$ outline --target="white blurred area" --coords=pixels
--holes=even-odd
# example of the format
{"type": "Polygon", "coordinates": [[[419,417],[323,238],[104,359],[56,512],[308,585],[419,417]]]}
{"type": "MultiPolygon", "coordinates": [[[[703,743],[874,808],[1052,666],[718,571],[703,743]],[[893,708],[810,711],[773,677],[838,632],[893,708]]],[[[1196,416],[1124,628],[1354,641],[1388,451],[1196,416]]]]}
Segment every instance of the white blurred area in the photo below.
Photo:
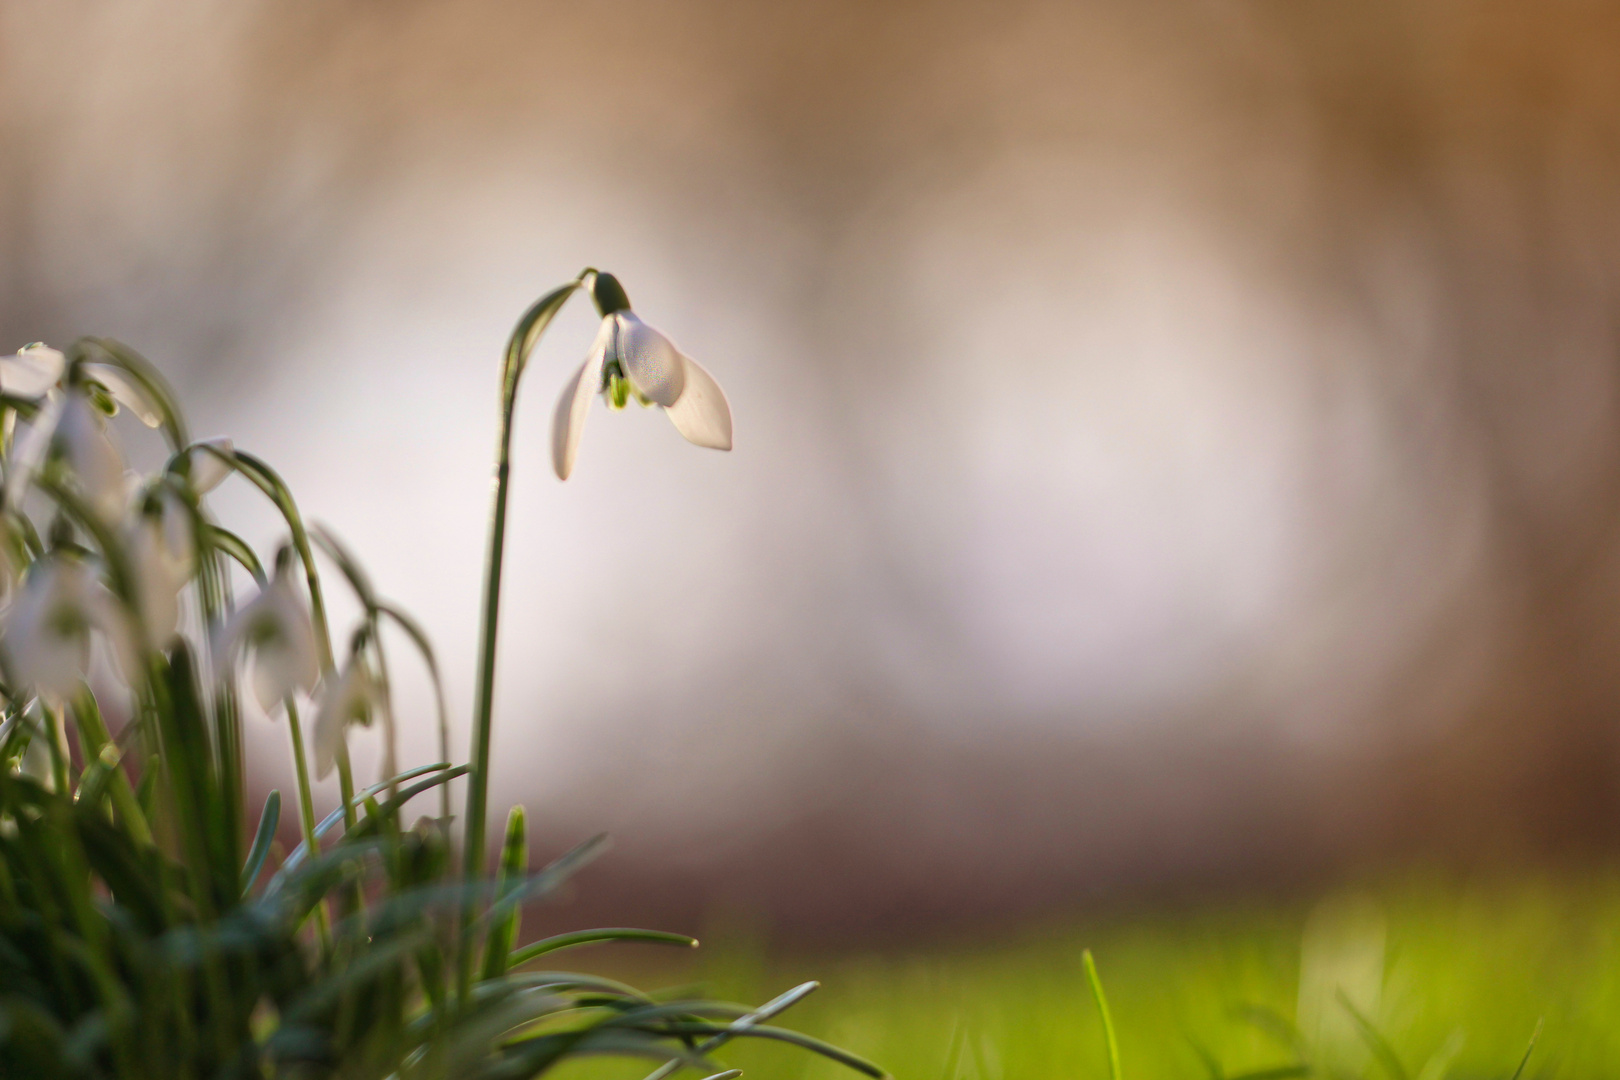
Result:
{"type": "MultiPolygon", "coordinates": [[[[1615,284],[1620,270],[1620,26],[1577,3],[1487,15],[1445,5],[1091,4],[730,4],[9,3],[0,5],[0,329],[17,343],[95,332],[133,343],[173,377],[201,435],[226,433],[282,470],[310,518],[331,526],[438,641],[464,755],[501,345],[526,303],[588,264],[618,273],[640,313],[708,367],[728,391],[738,426],[732,455],[689,448],[657,412],[593,410],[575,478],[557,483],[546,453],[551,407],[594,332],[585,300],[559,318],[531,367],[519,411],[492,802],[525,801],[547,843],[609,828],[626,912],[736,901],[798,926],[1060,904],[1120,881],[1178,885],[1326,867],[1371,851],[1530,846],[1572,832],[1612,791],[1617,480],[1615,284]]],[[[395,655],[407,762],[435,756],[427,687],[400,640],[395,655]]],[[[269,553],[275,521],[243,485],[214,506],[269,553]]],[[[252,733],[265,784],[285,783],[284,730],[265,720],[252,733]]],[[[374,769],[375,736],[359,735],[355,753],[374,769]]]]}

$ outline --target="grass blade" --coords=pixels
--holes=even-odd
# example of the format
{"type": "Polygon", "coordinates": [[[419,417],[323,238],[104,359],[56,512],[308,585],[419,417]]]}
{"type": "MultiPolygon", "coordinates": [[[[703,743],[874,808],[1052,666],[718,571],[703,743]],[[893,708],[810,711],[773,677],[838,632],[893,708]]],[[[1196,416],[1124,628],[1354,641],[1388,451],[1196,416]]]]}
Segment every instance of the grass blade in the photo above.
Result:
{"type": "Polygon", "coordinates": [[[1117,1038],[1110,1011],[1093,956],[1090,949],[1085,949],[1082,956],[1086,976],[1102,1021],[1107,1046],[1110,1080],[1120,1080],[1121,1072],[1117,1038]]]}
{"type": "Polygon", "coordinates": [[[1544,1018],[1538,1020],[1521,1061],[1512,1075],[1511,1080],[1520,1080],[1543,1029],[1544,1018]]]}

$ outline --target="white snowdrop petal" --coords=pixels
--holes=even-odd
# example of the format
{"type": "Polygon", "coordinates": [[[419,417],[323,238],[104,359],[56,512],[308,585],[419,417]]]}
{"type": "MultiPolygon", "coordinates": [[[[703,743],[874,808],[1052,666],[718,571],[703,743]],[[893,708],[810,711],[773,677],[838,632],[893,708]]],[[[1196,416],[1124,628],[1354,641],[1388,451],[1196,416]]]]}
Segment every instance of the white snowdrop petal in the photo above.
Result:
{"type": "Polygon", "coordinates": [[[163,495],[161,517],[162,553],[171,568],[183,578],[189,578],[194,554],[192,513],[170,490],[163,495]]]}
{"type": "Polygon", "coordinates": [[[13,451],[6,461],[5,500],[7,505],[14,508],[19,506],[35,474],[44,461],[62,409],[61,395],[52,395],[29,424],[26,430],[17,440],[13,451]]]}
{"type": "Polygon", "coordinates": [[[94,509],[105,519],[111,521],[120,517],[125,506],[125,460],[106,428],[105,419],[91,402],[82,393],[68,393],[56,428],[55,435],[84,495],[94,509]]]}
{"type": "Polygon", "coordinates": [[[270,714],[292,691],[294,680],[288,676],[283,650],[280,646],[264,645],[255,650],[251,660],[251,683],[256,700],[263,711],[270,714]]]}
{"type": "Polygon", "coordinates": [[[91,624],[100,632],[101,638],[111,656],[119,675],[127,685],[132,685],[139,679],[142,662],[137,629],[131,622],[122,604],[104,587],[97,583],[85,605],[91,624]]]}
{"type": "Polygon", "coordinates": [[[566,480],[572,472],[592,399],[599,390],[606,349],[612,332],[612,318],[605,319],[590,353],[561,394],[555,412],[552,431],[552,452],[554,469],[559,479],[566,480]]]}
{"type": "Polygon", "coordinates": [[[312,623],[299,600],[290,572],[283,568],[258,596],[238,610],[213,641],[216,663],[221,671],[229,671],[240,654],[251,649],[251,682],[256,698],[267,713],[295,689],[312,690],[320,677],[312,623]]]}
{"type": "Polygon", "coordinates": [[[317,780],[324,780],[334,769],[338,752],[338,746],[344,737],[344,727],[340,705],[335,690],[324,697],[315,719],[312,737],[314,755],[315,775],[317,780]]]}
{"type": "Polygon", "coordinates": [[[70,697],[86,674],[89,664],[91,619],[87,607],[89,575],[82,565],[71,561],[52,560],[36,567],[28,576],[21,595],[8,613],[3,640],[7,660],[18,683],[58,698],[70,697]]]}
{"type": "Polygon", "coordinates": [[[25,397],[38,397],[60,381],[65,365],[64,353],[44,345],[36,345],[20,350],[16,354],[0,357],[0,392],[25,397]]]}
{"type": "Polygon", "coordinates": [[[729,451],[732,447],[732,416],[726,396],[712,376],[695,361],[682,357],[686,367],[684,391],[675,403],[666,408],[667,415],[679,432],[689,441],[700,446],[729,451]]]}
{"type": "Polygon", "coordinates": [[[312,690],[319,679],[319,665],[311,618],[298,598],[290,574],[279,575],[273,586],[277,593],[276,604],[286,677],[290,687],[307,691],[312,690]]]}
{"type": "Polygon", "coordinates": [[[179,626],[179,595],[187,576],[185,566],[171,553],[166,514],[159,516],[140,515],[129,533],[127,544],[135,577],[136,592],[145,642],[150,648],[160,648],[167,644],[179,626]]]}
{"type": "Polygon", "coordinates": [[[83,364],[83,369],[90,377],[103,386],[117,403],[131,412],[149,428],[158,428],[162,423],[162,413],[143,389],[123,370],[113,365],[97,363],[83,364]]]}
{"type": "Polygon", "coordinates": [[[334,769],[349,724],[364,719],[377,704],[377,689],[363,663],[351,658],[341,674],[323,694],[315,723],[313,738],[317,779],[323,779],[334,769]]]}
{"type": "Polygon", "coordinates": [[[643,396],[662,406],[668,407],[679,399],[685,386],[685,364],[683,358],[672,342],[660,332],[648,326],[631,312],[620,312],[611,317],[617,324],[614,352],[631,383],[643,396]]]}
{"type": "Polygon", "coordinates": [[[190,464],[190,479],[193,489],[200,494],[210,492],[233,472],[234,448],[232,440],[227,437],[220,437],[193,444],[188,453],[190,464]]]}

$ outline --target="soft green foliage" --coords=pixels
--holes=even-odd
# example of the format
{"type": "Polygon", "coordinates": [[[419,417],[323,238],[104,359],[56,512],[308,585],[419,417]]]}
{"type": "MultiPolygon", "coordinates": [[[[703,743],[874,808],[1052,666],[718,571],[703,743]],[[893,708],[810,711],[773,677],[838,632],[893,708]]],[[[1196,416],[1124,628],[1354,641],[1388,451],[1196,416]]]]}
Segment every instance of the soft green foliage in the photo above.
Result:
{"type": "MultiPolygon", "coordinates": [[[[227,444],[189,445],[174,396],[142,358],[115,342],[84,338],[64,354],[40,347],[0,362],[0,379],[53,360],[58,370],[37,398],[0,397],[5,488],[0,525],[0,573],[9,592],[0,660],[0,1077],[139,1078],[525,1078],[584,1054],[638,1058],[660,1078],[687,1067],[719,1073],[707,1054],[737,1037],[787,1041],[878,1077],[882,1071],[832,1046],[763,1023],[816,987],[810,982],[758,1009],[712,1001],[651,997],[605,977],[530,969],[542,956],[578,945],[616,939],[688,946],[692,939],[630,928],[575,932],[515,951],[522,905],[555,890],[604,847],[599,837],[531,873],[522,808],[512,810],[496,877],[481,873],[485,784],[476,767],[441,762],[393,772],[393,713],[381,624],[399,625],[437,678],[434,655],[421,628],[377,594],[355,558],[330,535],[306,529],[290,489],[267,463],[227,444]],[[273,842],[283,805],[278,791],[250,815],[237,684],[243,660],[261,704],[282,714],[294,757],[300,846],[278,860],[273,842]],[[283,517],[289,539],[269,565],[210,515],[204,495],[230,472],[257,488],[283,517]],[[166,467],[128,492],[122,455],[105,424],[121,403],[162,431],[170,455],[166,467]],[[340,668],[327,622],[317,545],[333,560],[363,609],[340,668]],[[356,793],[343,735],[349,723],[381,723],[389,778],[356,793]],[[445,788],[458,776],[473,779],[473,850],[454,851],[445,788]],[[339,773],[341,807],[315,822],[306,755],[339,773]],[[232,562],[254,580],[258,596],[241,606],[231,602],[232,562]],[[439,797],[440,815],[406,822],[407,805],[418,796],[439,797]],[[309,749],[296,704],[304,692],[314,705],[309,749]],[[93,651],[114,661],[98,674],[90,667],[93,651]]],[[[492,726],[486,665],[473,758],[487,763],[492,726]]],[[[499,566],[491,573],[484,643],[492,657],[499,566]]],[[[524,358],[544,324],[527,316],[513,337],[524,358]]],[[[434,703],[442,742],[447,728],[442,691],[434,703]]],[[[515,381],[503,390],[502,417],[509,424],[515,381]]]]}
{"type": "MultiPolygon", "coordinates": [[[[986,931],[961,944],[836,956],[821,953],[768,959],[744,945],[742,956],[710,957],[697,972],[661,971],[659,979],[704,978],[718,991],[744,993],[815,970],[829,991],[805,1004],[796,1021],[807,1030],[883,1062],[897,1076],[918,1080],[1104,1080],[1110,1074],[1106,1041],[1085,969],[1084,950],[1094,952],[1117,1031],[1123,1080],[1209,1080],[1213,1063],[1227,1079],[1314,1063],[1316,1076],[1396,1080],[1396,1072],[1343,1008],[1322,1015],[1299,1054],[1289,1029],[1301,1025],[1302,954],[1311,942],[1313,979],[1333,963],[1322,955],[1322,915],[1345,909],[1343,896],[1320,903],[1235,905],[1150,917],[1135,916],[1027,930],[1012,938],[986,931]]],[[[1573,1080],[1620,1076],[1620,880],[1535,878],[1462,884],[1413,883],[1376,889],[1361,901],[1381,918],[1385,932],[1375,1001],[1358,1006],[1409,1080],[1509,1080],[1541,1022],[1545,1025],[1522,1075],[1573,1080]]],[[[836,1080],[831,1069],[768,1046],[749,1046],[726,1060],[757,1076],[766,1069],[779,1080],[836,1080]]],[[[629,1078],[633,1070],[587,1064],[568,1070],[569,1078],[629,1078]]]]}

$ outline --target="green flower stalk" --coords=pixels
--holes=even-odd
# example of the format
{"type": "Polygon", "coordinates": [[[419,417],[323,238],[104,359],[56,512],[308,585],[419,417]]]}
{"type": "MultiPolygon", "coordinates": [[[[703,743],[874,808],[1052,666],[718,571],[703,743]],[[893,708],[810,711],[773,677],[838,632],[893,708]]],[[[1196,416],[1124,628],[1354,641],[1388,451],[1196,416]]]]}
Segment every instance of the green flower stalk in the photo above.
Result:
{"type": "MultiPolygon", "coordinates": [[[[591,401],[598,394],[620,408],[632,393],[645,404],[661,406],[684,438],[700,446],[730,450],[733,427],[729,405],[716,380],[633,313],[626,292],[613,275],[587,268],[574,280],[547,293],[524,314],[508,340],[501,371],[501,393],[493,501],[486,558],[471,753],[472,768],[467,789],[463,860],[468,881],[481,880],[484,870],[489,767],[497,637],[511,463],[510,450],[518,388],[531,353],[558,312],[575,291],[588,286],[603,321],[586,359],[565,389],[558,404],[553,427],[553,466],[560,480],[571,474],[591,401]]],[[[463,950],[463,972],[470,971],[470,942],[463,950]]]]}

